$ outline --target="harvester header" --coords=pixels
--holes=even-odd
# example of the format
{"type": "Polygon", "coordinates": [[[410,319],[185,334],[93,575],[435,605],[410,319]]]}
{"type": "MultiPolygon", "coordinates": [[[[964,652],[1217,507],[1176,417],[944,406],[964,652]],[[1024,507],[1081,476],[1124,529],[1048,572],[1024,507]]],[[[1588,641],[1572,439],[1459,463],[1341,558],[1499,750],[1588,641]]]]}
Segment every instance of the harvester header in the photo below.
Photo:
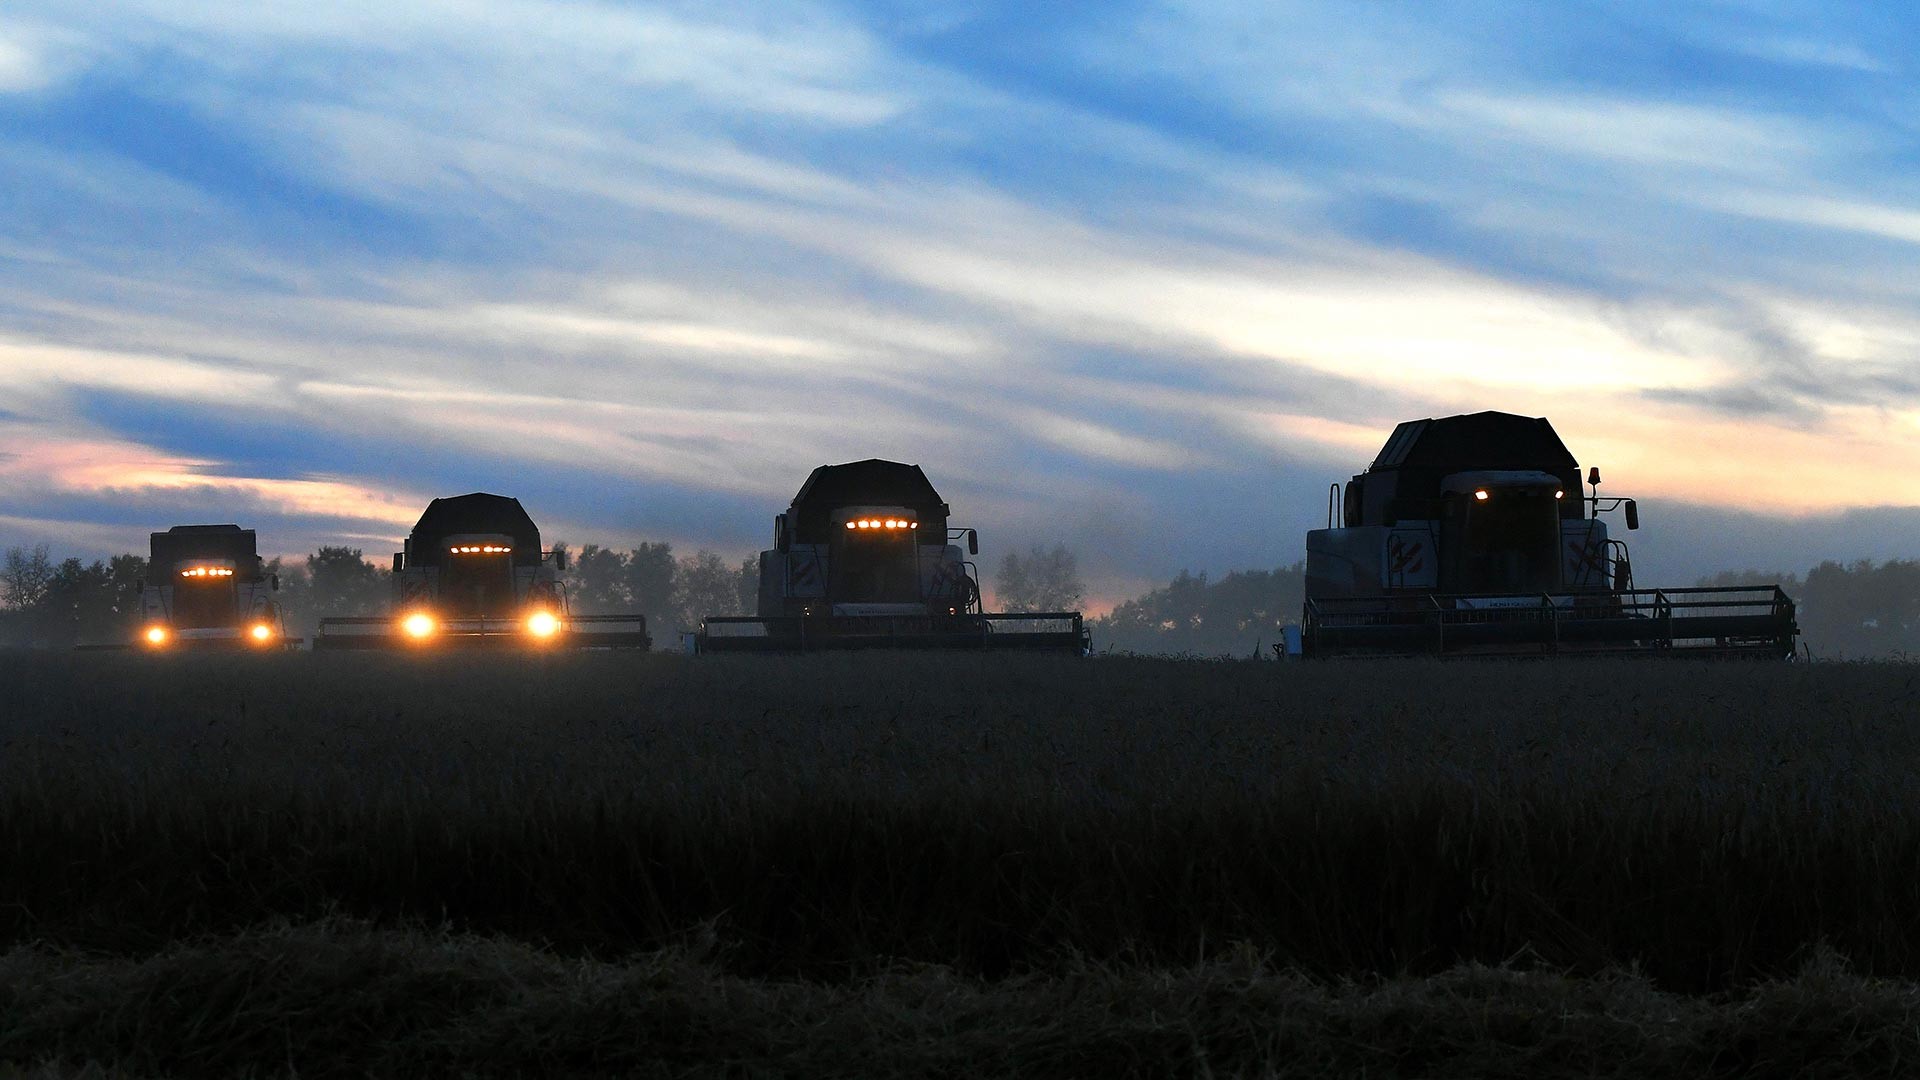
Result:
{"type": "Polygon", "coordinates": [[[1085,651],[1086,635],[1079,612],[988,613],[981,610],[977,572],[967,556],[978,553],[977,533],[950,525],[950,508],[917,465],[870,459],[815,468],[774,525],[774,547],[760,554],[757,614],[751,617],[712,616],[704,619],[694,641],[697,651],[789,651],[866,648],[1013,648],[1085,651]]]}

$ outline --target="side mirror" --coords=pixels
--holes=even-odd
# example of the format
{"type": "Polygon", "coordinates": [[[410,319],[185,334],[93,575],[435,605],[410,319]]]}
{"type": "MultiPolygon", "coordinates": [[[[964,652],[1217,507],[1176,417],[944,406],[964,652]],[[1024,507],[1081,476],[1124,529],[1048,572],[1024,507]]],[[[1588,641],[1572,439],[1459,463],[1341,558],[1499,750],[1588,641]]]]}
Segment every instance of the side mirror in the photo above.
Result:
{"type": "Polygon", "coordinates": [[[270,591],[278,592],[280,588],[280,583],[276,572],[270,576],[270,591]]]}
{"type": "Polygon", "coordinates": [[[561,572],[566,572],[568,568],[569,557],[567,551],[563,549],[554,553],[554,558],[555,568],[561,572]]]}
{"type": "Polygon", "coordinates": [[[1638,530],[1639,522],[1637,510],[1637,501],[1629,499],[1624,502],[1625,519],[1629,530],[1638,530]]]}
{"type": "Polygon", "coordinates": [[[971,529],[967,529],[968,548],[969,554],[977,556],[979,552],[977,530],[971,529]]]}
{"type": "Polygon", "coordinates": [[[1600,471],[1597,466],[1591,466],[1589,472],[1587,482],[1589,485],[1598,486],[1601,482],[1601,476],[1600,471]]]}
{"type": "Polygon", "coordinates": [[[775,547],[782,555],[790,551],[791,542],[787,527],[787,518],[785,514],[780,514],[775,517],[775,547]]]}
{"type": "Polygon", "coordinates": [[[395,553],[392,562],[392,569],[394,573],[399,573],[403,571],[404,567],[404,553],[395,553]]]}

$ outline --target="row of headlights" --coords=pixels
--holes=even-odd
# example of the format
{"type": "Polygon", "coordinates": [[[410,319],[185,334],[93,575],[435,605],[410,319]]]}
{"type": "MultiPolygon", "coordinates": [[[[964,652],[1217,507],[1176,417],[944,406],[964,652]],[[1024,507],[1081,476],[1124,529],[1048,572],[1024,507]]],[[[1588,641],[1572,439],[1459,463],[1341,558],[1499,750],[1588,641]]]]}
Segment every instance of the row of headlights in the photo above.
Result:
{"type": "MultiPolygon", "coordinates": [[[[421,642],[439,634],[440,625],[432,615],[424,612],[413,612],[401,620],[400,626],[405,636],[421,642]]],[[[527,617],[524,623],[525,631],[534,638],[547,639],[554,637],[562,627],[557,616],[547,611],[536,611],[527,617]]],[[[174,638],[173,632],[165,625],[152,624],[143,631],[142,638],[146,645],[153,648],[166,647],[174,638]]],[[[275,641],[280,636],[271,624],[257,621],[246,628],[246,636],[252,643],[264,645],[275,641]]]]}
{"type": "Polygon", "coordinates": [[[465,545],[461,546],[454,546],[449,549],[452,554],[509,554],[513,550],[510,546],[492,545],[465,545]]]}
{"type": "MultiPolygon", "coordinates": [[[[418,611],[405,616],[399,625],[406,636],[417,641],[424,641],[433,637],[440,632],[440,623],[430,614],[418,611]]],[[[554,637],[561,628],[560,620],[552,613],[544,610],[531,613],[524,622],[526,632],[534,638],[545,639],[554,637]]]]}
{"type": "MultiPolygon", "coordinates": [[[[280,636],[273,626],[266,622],[254,622],[247,627],[245,633],[248,640],[253,643],[263,645],[274,641],[280,636]]],[[[173,639],[173,634],[167,626],[155,624],[146,628],[142,635],[143,640],[149,647],[158,648],[167,646],[173,639]]]]}
{"type": "Polygon", "coordinates": [[[210,567],[194,567],[180,571],[180,577],[192,579],[200,579],[218,577],[232,577],[236,573],[232,568],[210,567]]]}
{"type": "MultiPolygon", "coordinates": [[[[1486,489],[1478,489],[1474,491],[1474,496],[1477,501],[1488,501],[1490,498],[1490,492],[1486,489]]],[[[1556,490],[1554,493],[1554,499],[1559,500],[1564,498],[1564,490],[1556,490]]]]}
{"type": "Polygon", "coordinates": [[[919,523],[906,519],[888,518],[884,519],[870,518],[850,520],[845,524],[848,530],[861,530],[880,529],[884,530],[917,529],[919,523]]]}

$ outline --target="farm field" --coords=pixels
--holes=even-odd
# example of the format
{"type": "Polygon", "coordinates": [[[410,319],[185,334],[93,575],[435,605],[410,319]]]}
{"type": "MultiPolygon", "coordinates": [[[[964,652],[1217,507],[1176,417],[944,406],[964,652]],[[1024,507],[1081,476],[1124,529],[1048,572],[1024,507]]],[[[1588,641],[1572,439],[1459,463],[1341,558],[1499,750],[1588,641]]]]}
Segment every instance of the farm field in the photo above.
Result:
{"type": "Polygon", "coordinates": [[[851,656],[804,658],[629,656],[490,657],[13,655],[0,655],[0,1061],[25,1075],[465,1074],[1315,1076],[1911,1075],[1920,1048],[1920,665],[1392,662],[1294,665],[1111,657],[851,656]]]}

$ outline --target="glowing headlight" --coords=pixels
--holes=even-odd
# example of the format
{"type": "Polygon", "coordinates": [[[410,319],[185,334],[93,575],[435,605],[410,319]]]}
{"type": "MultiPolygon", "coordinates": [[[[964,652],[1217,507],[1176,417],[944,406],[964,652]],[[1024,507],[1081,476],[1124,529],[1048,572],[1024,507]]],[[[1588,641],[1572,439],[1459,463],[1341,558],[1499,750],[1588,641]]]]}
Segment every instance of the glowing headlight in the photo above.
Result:
{"type": "Polygon", "coordinates": [[[165,644],[169,636],[167,630],[160,626],[152,626],[147,629],[143,636],[150,645],[157,646],[165,644]]]}
{"type": "Polygon", "coordinates": [[[528,632],[537,637],[545,638],[554,635],[559,628],[559,621],[552,613],[544,611],[533,613],[526,622],[528,632]]]}
{"type": "Polygon", "coordinates": [[[402,628],[406,634],[417,639],[423,639],[432,635],[436,627],[433,618],[425,613],[415,613],[403,619],[402,628]]]}
{"type": "Polygon", "coordinates": [[[1479,489],[1474,492],[1475,499],[1479,501],[1485,501],[1489,499],[1489,492],[1484,489],[1479,489]]]}
{"type": "Polygon", "coordinates": [[[1554,497],[1558,500],[1564,498],[1564,490],[1556,489],[1554,497]]]}
{"type": "Polygon", "coordinates": [[[265,643],[273,637],[273,631],[268,623],[255,623],[249,630],[249,636],[256,642],[265,643]]]}

